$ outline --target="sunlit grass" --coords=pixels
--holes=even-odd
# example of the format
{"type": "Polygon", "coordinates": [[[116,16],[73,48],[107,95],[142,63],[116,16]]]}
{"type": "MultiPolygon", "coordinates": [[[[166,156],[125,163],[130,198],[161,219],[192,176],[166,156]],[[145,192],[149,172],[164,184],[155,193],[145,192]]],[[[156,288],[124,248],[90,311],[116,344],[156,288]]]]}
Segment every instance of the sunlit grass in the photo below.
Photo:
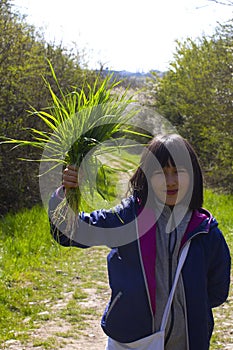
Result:
{"type": "Polygon", "coordinates": [[[80,328],[83,321],[83,328],[87,319],[83,313],[83,308],[79,306],[78,301],[88,296],[81,289],[92,285],[94,279],[106,281],[105,258],[108,248],[93,248],[82,250],[60,247],[50,236],[47,214],[43,207],[37,206],[30,210],[25,210],[15,215],[9,214],[0,221],[0,245],[1,249],[0,272],[1,276],[0,285],[0,343],[8,339],[17,339],[24,341],[28,336],[27,331],[37,326],[38,323],[53,319],[58,314],[73,323],[79,318],[80,328]],[[68,309],[51,312],[50,308],[64,298],[64,293],[74,292],[74,295],[68,304],[68,309]],[[96,264],[88,264],[92,259],[94,254],[96,264]]]}
{"type": "Polygon", "coordinates": [[[208,209],[216,219],[219,223],[219,227],[223,233],[231,249],[232,252],[233,250],[233,224],[232,213],[231,213],[233,206],[233,197],[232,195],[220,194],[215,193],[210,190],[206,190],[205,193],[204,207],[208,209]]]}

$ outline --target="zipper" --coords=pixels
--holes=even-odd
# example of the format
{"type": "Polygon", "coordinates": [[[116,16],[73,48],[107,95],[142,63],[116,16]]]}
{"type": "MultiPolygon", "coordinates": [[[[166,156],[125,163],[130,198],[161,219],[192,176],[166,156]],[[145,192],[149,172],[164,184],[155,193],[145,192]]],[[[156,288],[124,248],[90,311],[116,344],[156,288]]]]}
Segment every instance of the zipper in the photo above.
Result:
{"type": "Polygon", "coordinates": [[[119,291],[113,300],[110,307],[109,308],[106,314],[106,315],[105,319],[107,323],[107,320],[108,318],[110,313],[120,297],[121,297],[123,293],[120,291],[119,291]]]}
{"type": "MultiPolygon", "coordinates": [[[[187,311],[186,294],[185,296],[183,281],[182,275],[181,273],[182,283],[183,292],[184,300],[185,317],[186,332],[186,336],[187,350],[189,350],[189,334],[187,318],[187,311]]],[[[197,236],[201,234],[206,234],[209,232],[207,231],[200,231],[195,234],[185,242],[179,253],[179,257],[185,245],[190,241],[197,236]]]]}
{"type": "MultiPolygon", "coordinates": [[[[171,309],[171,320],[170,325],[167,336],[165,340],[165,345],[166,345],[170,337],[174,322],[174,306],[172,302],[171,309]]],[[[183,293],[185,301],[185,306],[184,304],[185,310],[185,321],[186,329],[187,345],[187,349],[189,349],[189,337],[187,321],[187,314],[186,299],[184,291],[183,293]]],[[[209,233],[206,231],[200,231],[195,234],[185,242],[180,251],[178,255],[178,260],[179,260],[181,253],[185,245],[194,238],[199,235],[209,233]]],[[[170,252],[169,255],[169,291],[170,289],[170,277],[171,273],[170,266],[170,252]]],[[[170,235],[169,237],[169,246],[170,244],[170,235]]],[[[181,277],[182,279],[182,275],[181,273],[181,277]]],[[[173,251],[174,253],[174,250],[173,251]]],[[[183,283],[182,284],[183,286],[183,283]]],[[[183,288],[184,290],[184,287],[183,288]]]]}
{"type": "Polygon", "coordinates": [[[181,277],[182,290],[184,302],[184,307],[185,323],[185,328],[186,340],[186,344],[187,350],[189,350],[189,334],[188,329],[187,314],[187,310],[186,297],[184,287],[182,274],[181,277]]]}
{"type": "MultiPolygon", "coordinates": [[[[169,292],[170,293],[172,287],[173,279],[172,268],[173,256],[177,241],[177,230],[175,227],[174,233],[175,237],[174,238],[174,242],[172,246],[172,232],[169,236],[168,252],[169,256],[168,274],[169,292]]],[[[172,302],[171,309],[171,319],[170,324],[165,341],[165,346],[170,338],[174,323],[174,306],[172,302]]]]}

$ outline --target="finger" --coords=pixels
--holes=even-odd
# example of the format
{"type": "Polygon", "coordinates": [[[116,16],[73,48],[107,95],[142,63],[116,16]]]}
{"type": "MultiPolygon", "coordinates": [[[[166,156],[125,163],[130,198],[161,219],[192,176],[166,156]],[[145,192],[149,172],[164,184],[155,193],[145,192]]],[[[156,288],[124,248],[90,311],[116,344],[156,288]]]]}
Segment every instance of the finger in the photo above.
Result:
{"type": "Polygon", "coordinates": [[[77,182],[78,177],[78,173],[74,171],[70,170],[64,170],[63,174],[63,178],[66,178],[68,181],[68,178],[75,179],[77,182]]]}
{"type": "Polygon", "coordinates": [[[68,165],[64,170],[63,172],[67,173],[71,172],[69,173],[78,173],[78,168],[74,166],[70,165],[68,165]]]}
{"type": "Polygon", "coordinates": [[[68,179],[65,179],[64,177],[63,181],[63,185],[64,185],[66,189],[75,188],[79,187],[78,186],[78,183],[79,182],[68,179]]]}
{"type": "Polygon", "coordinates": [[[64,169],[63,173],[63,177],[64,177],[68,178],[66,177],[76,178],[77,181],[78,175],[78,171],[76,169],[67,167],[67,168],[64,169]]]}
{"type": "Polygon", "coordinates": [[[77,183],[78,182],[77,177],[78,176],[67,175],[63,175],[63,182],[77,183]]]}
{"type": "Polygon", "coordinates": [[[69,165],[71,164],[67,165],[67,167],[66,168],[70,170],[78,171],[78,167],[75,165],[69,165]]]}

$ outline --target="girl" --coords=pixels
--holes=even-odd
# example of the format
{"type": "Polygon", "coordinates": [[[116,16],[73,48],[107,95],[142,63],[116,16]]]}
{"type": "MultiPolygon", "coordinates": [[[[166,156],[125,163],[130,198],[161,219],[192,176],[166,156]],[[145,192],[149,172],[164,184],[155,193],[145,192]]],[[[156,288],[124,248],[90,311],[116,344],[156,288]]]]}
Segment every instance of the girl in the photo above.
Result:
{"type": "MultiPolygon", "coordinates": [[[[51,228],[56,241],[65,246],[74,246],[83,248],[96,244],[106,244],[112,248],[107,258],[109,279],[112,295],[102,317],[101,325],[108,338],[106,350],[127,349],[145,350],[150,348],[146,339],[160,330],[163,314],[173,283],[180,255],[190,241],[189,250],[177,283],[165,331],[165,350],[209,350],[209,344],[214,325],[212,309],[225,301],[228,295],[230,279],[230,256],[228,247],[216,221],[208,211],[202,208],[203,200],[203,182],[201,169],[196,155],[190,144],[178,134],[157,136],[148,144],[142,155],[140,165],[130,180],[130,195],[118,206],[113,210],[98,210],[90,214],[80,213],[75,236],[69,238],[63,227],[55,225],[51,220],[51,228]]],[[[67,190],[78,187],[78,177],[76,168],[68,165],[63,174],[63,187],[57,190],[50,200],[50,217],[67,190]]]]}

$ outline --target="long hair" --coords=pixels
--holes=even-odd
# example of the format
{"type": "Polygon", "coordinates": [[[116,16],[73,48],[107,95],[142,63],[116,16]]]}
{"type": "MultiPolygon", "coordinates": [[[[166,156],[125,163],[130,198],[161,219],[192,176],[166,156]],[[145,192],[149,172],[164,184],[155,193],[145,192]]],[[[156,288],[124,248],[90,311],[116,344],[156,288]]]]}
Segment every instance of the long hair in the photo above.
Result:
{"type": "Polygon", "coordinates": [[[150,186],[150,179],[153,173],[156,169],[163,168],[171,164],[172,166],[177,167],[181,166],[187,169],[193,185],[189,207],[191,209],[197,209],[203,206],[203,178],[201,169],[198,158],[193,148],[188,141],[177,134],[169,134],[165,135],[160,135],[153,138],[145,148],[142,154],[140,164],[139,166],[129,181],[130,189],[137,197],[143,206],[145,205],[152,195],[154,196],[152,188],[150,186]]]}

